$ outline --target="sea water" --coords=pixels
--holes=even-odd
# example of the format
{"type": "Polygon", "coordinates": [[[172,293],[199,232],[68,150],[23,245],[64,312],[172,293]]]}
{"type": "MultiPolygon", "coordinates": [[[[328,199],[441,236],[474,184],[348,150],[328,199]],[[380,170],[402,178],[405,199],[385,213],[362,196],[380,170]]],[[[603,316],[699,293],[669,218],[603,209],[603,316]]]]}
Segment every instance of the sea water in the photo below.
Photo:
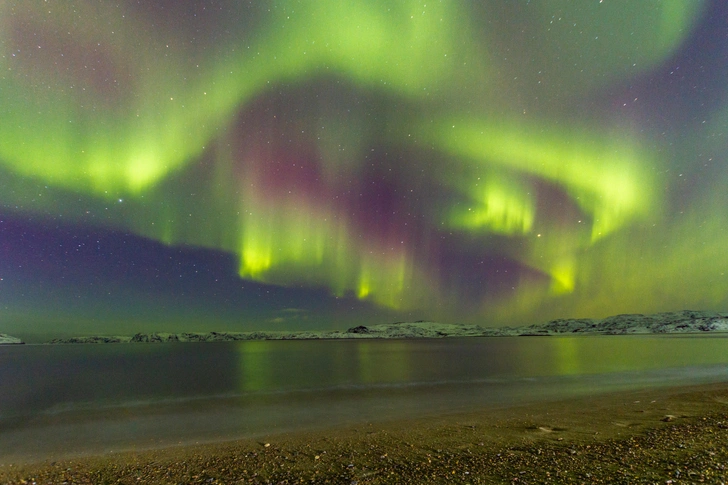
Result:
{"type": "Polygon", "coordinates": [[[406,340],[254,341],[207,343],[46,345],[0,346],[0,465],[97,453],[255,437],[278,433],[458,412],[638,388],[728,381],[728,336],[628,336],[464,338],[406,340]]]}

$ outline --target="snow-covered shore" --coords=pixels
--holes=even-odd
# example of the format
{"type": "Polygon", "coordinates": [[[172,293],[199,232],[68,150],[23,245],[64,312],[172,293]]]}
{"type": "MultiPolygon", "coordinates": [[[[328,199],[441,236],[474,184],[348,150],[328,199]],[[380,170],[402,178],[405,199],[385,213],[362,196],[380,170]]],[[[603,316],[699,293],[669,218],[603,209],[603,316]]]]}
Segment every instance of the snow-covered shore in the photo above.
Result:
{"type": "Polygon", "coordinates": [[[284,332],[266,331],[242,332],[141,333],[131,336],[84,336],[52,339],[50,344],[72,343],[194,342],[253,340],[351,339],[474,337],[516,336],[539,336],[593,334],[615,335],[630,334],[674,334],[728,332],[728,313],[692,311],[681,311],[648,315],[636,314],[618,315],[601,319],[565,319],[553,320],[546,323],[515,327],[484,327],[476,325],[451,324],[425,321],[388,323],[353,327],[346,330],[284,332]]]}
{"type": "Polygon", "coordinates": [[[12,336],[5,334],[0,333],[0,345],[17,344],[21,344],[25,343],[22,340],[12,336]]]}

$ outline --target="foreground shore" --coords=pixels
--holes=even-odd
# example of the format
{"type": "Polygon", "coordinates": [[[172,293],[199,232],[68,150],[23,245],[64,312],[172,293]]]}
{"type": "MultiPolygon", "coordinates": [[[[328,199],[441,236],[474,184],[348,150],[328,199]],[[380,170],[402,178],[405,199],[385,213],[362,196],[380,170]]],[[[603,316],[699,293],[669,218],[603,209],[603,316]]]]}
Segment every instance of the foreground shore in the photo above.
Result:
{"type": "Polygon", "coordinates": [[[45,483],[251,483],[255,484],[330,483],[354,484],[429,483],[722,483],[728,482],[728,383],[690,387],[627,392],[585,398],[397,422],[354,425],[350,427],[306,433],[267,436],[263,439],[123,453],[17,467],[0,467],[0,482],[12,484],[45,483]]]}

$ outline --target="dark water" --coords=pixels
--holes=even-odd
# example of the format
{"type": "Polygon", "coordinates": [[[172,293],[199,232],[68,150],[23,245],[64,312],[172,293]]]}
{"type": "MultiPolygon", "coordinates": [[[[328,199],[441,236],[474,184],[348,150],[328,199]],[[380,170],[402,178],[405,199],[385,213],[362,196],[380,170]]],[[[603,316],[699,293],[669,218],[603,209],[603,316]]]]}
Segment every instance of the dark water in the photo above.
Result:
{"type": "Polygon", "coordinates": [[[716,336],[602,336],[598,337],[490,338],[419,340],[293,341],[251,341],[238,343],[81,345],[49,346],[37,345],[0,347],[0,464],[94,452],[107,452],[257,436],[288,431],[462,411],[633,388],[728,381],[728,338],[716,336]]]}

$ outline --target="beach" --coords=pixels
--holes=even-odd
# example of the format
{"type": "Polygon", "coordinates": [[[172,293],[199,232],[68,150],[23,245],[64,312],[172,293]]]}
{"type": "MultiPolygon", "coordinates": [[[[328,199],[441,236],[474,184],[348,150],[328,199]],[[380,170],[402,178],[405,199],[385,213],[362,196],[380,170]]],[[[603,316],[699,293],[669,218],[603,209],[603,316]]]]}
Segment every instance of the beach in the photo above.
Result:
{"type": "Polygon", "coordinates": [[[62,461],[0,467],[0,479],[7,484],[84,483],[249,483],[253,484],[332,483],[352,484],[425,483],[726,483],[728,476],[728,383],[622,392],[463,413],[341,426],[331,429],[265,436],[259,439],[80,457],[62,461]]]}

